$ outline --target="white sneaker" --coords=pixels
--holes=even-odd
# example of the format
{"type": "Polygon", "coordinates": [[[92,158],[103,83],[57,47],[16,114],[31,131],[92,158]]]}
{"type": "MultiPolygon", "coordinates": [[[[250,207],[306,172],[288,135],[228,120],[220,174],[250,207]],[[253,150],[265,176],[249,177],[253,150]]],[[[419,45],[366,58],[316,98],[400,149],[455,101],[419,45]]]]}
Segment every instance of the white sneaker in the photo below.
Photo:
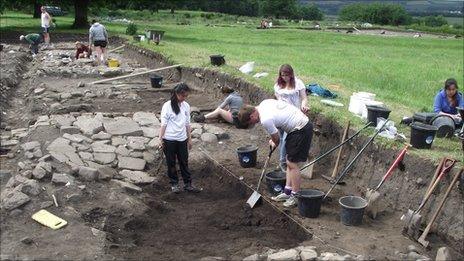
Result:
{"type": "Polygon", "coordinates": [[[292,195],[292,196],[289,197],[283,204],[284,207],[293,207],[297,205],[297,201],[298,202],[296,197],[292,195]]]}
{"type": "Polygon", "coordinates": [[[287,200],[291,197],[290,196],[284,193],[282,193],[274,197],[271,197],[271,200],[278,202],[282,202],[287,200]]]}

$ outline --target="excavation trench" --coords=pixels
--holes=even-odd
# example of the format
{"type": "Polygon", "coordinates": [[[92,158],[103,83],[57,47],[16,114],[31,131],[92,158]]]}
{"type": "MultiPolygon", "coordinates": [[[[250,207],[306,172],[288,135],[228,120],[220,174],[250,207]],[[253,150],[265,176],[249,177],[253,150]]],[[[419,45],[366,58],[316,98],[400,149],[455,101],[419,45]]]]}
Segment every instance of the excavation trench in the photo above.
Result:
{"type": "MultiPolygon", "coordinates": [[[[405,172],[396,171],[381,189],[381,202],[385,207],[376,220],[365,217],[360,227],[346,227],[340,223],[338,198],[347,195],[364,195],[367,187],[375,187],[399,152],[373,143],[361,156],[345,180],[348,185],[336,187],[329,200],[323,204],[320,217],[316,219],[302,218],[295,207],[282,214],[283,208],[279,205],[272,206],[266,203],[252,210],[245,208],[245,203],[252,191],[241,183],[243,182],[255,187],[268,151],[268,135],[260,128],[240,130],[225,124],[213,123],[228,132],[228,137],[215,144],[194,143],[190,163],[195,183],[205,189],[201,194],[170,194],[168,181],[162,169],[158,184],[143,187],[144,192],[140,196],[149,209],[129,215],[125,212],[105,206],[107,183],[97,183],[102,191],[95,192],[101,202],[94,202],[98,207],[86,211],[81,217],[87,225],[107,232],[105,251],[118,259],[195,259],[207,256],[219,256],[233,259],[264,252],[268,249],[292,248],[302,243],[315,245],[322,251],[335,251],[343,253],[342,249],[376,259],[399,259],[394,251],[401,251],[413,241],[401,235],[402,225],[399,219],[408,208],[416,209],[436,168],[433,163],[417,157],[405,156],[405,172]],[[235,149],[246,144],[258,145],[258,165],[254,168],[245,169],[240,167],[235,149]],[[203,147],[220,166],[202,155],[198,147],[203,147]],[[225,169],[237,176],[232,178],[225,169]]],[[[67,74],[62,76],[46,73],[22,82],[15,98],[11,96],[13,92],[7,92],[12,101],[12,107],[6,118],[9,125],[20,128],[32,123],[41,115],[76,113],[80,116],[79,108],[89,113],[103,112],[107,117],[115,117],[140,111],[147,111],[159,113],[164,102],[169,99],[169,93],[151,90],[148,77],[137,77],[127,81],[76,88],[79,82],[90,82],[97,79],[97,75],[79,75],[67,74]],[[50,105],[55,102],[56,96],[47,93],[47,97],[36,96],[31,98],[30,90],[37,87],[39,81],[45,83],[53,93],[82,92],[78,96],[60,100],[61,105],[69,111],[53,111],[50,105]],[[87,92],[95,95],[87,97],[87,92]]],[[[247,103],[255,104],[272,96],[255,85],[240,78],[221,73],[213,69],[183,67],[160,72],[165,79],[166,87],[171,87],[182,80],[194,89],[188,101],[194,107],[215,107],[223,98],[219,90],[221,86],[233,86],[240,92],[247,103]]],[[[429,237],[433,249],[421,251],[433,257],[438,247],[446,245],[451,247],[456,258],[463,255],[463,193],[454,188],[446,205],[436,222],[436,227],[429,237]]],[[[311,151],[312,156],[320,155],[337,144],[343,131],[341,126],[319,114],[311,114],[310,118],[319,134],[314,136],[311,151]]],[[[126,43],[126,50],[116,57],[125,64],[131,63],[136,67],[156,68],[171,65],[167,59],[158,53],[126,43]]],[[[330,186],[320,175],[331,175],[336,153],[314,165],[314,180],[304,179],[302,187],[327,191],[330,186]]],[[[439,186],[431,201],[422,212],[424,220],[429,220],[455,172],[451,172],[439,186]]],[[[367,139],[370,132],[366,132],[343,149],[341,165],[345,166],[367,139]]],[[[57,36],[53,39],[61,39],[70,47],[75,40],[85,40],[85,36],[57,36]]],[[[44,131],[42,136],[34,136],[41,141],[52,140],[50,131],[44,131]]],[[[272,156],[270,169],[276,167],[277,155],[272,156]]],[[[124,42],[117,38],[110,41],[116,45],[124,42]]],[[[152,173],[153,164],[149,164],[145,171],[152,173]]],[[[18,36],[12,33],[10,42],[14,43],[18,36]]],[[[16,166],[18,161],[14,159],[6,164],[16,166]]],[[[263,189],[261,193],[268,199],[271,195],[263,189]]]]}
{"type": "Polygon", "coordinates": [[[151,196],[145,199],[146,203],[150,208],[147,212],[142,215],[127,219],[114,214],[109,214],[105,228],[108,241],[107,252],[119,259],[128,259],[147,260],[151,259],[192,260],[210,256],[218,256],[228,259],[240,259],[253,254],[264,252],[268,249],[286,249],[296,247],[301,242],[310,238],[308,234],[286,216],[274,209],[265,202],[251,210],[245,203],[247,198],[252,193],[244,185],[214,166],[209,162],[204,168],[198,168],[200,162],[193,162],[192,167],[196,185],[204,188],[201,193],[195,194],[184,192],[178,195],[172,194],[169,190],[169,185],[164,182],[146,190],[151,196]]]}

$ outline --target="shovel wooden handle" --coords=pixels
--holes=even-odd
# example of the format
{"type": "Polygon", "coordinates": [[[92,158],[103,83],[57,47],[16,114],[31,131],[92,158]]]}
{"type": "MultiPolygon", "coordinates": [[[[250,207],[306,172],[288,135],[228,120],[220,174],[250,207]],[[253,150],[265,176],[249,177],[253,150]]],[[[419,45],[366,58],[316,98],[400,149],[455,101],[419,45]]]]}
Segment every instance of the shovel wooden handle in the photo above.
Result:
{"type": "Polygon", "coordinates": [[[464,167],[455,175],[445,194],[438,207],[434,213],[431,220],[430,221],[422,234],[418,240],[421,244],[427,247],[428,243],[429,242],[424,240],[427,236],[434,222],[438,216],[448,197],[452,189],[456,183],[457,181],[464,171],[464,167]]]}
{"type": "Polygon", "coordinates": [[[442,169],[444,164],[447,159],[446,157],[442,159],[437,167],[437,168],[431,181],[428,188],[427,187],[426,194],[430,191],[430,190],[432,187],[437,177],[440,173],[441,169],[442,169]]]}
{"type": "Polygon", "coordinates": [[[421,203],[421,204],[416,212],[417,213],[423,208],[433,192],[441,179],[442,179],[444,175],[450,171],[456,162],[456,160],[454,159],[446,159],[443,165],[443,168],[439,176],[437,177],[429,191],[427,191],[426,195],[421,203]]]}
{"type": "MultiPolygon", "coordinates": [[[[343,147],[344,146],[340,147],[338,151],[336,160],[332,175],[331,176],[332,181],[336,176],[338,172],[339,164],[343,148],[343,147]]],[[[347,138],[350,126],[350,121],[348,121],[346,126],[344,130],[342,138],[340,142],[343,143],[346,139],[347,138]]]]}

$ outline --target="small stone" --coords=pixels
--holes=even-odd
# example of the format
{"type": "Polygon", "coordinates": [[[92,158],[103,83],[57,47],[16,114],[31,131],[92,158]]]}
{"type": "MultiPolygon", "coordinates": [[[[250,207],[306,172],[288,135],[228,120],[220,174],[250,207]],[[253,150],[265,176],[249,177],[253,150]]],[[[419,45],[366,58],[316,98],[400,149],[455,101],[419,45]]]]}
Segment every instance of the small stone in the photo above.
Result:
{"type": "Polygon", "coordinates": [[[93,152],[110,153],[114,153],[116,149],[117,148],[111,145],[108,145],[100,143],[93,143],[91,146],[93,150],[93,152]]]}
{"type": "Polygon", "coordinates": [[[135,185],[128,182],[112,179],[111,182],[120,186],[129,192],[138,192],[136,193],[142,192],[142,188],[139,187],[135,185]]]}
{"type": "Polygon", "coordinates": [[[43,155],[42,150],[40,148],[36,148],[33,152],[33,157],[37,158],[41,158],[43,155]]]}
{"type": "Polygon", "coordinates": [[[85,83],[81,81],[80,81],[77,86],[78,87],[85,87],[85,83]]]}
{"type": "Polygon", "coordinates": [[[158,149],[161,144],[160,140],[157,138],[153,138],[148,144],[147,146],[150,148],[158,149]]]}
{"type": "Polygon", "coordinates": [[[80,151],[82,152],[78,152],[78,153],[82,160],[94,161],[92,160],[94,160],[93,155],[92,153],[86,152],[80,151]]]}
{"type": "Polygon", "coordinates": [[[60,134],[80,134],[80,129],[78,127],[72,126],[61,126],[60,129],[60,134]]]}
{"type": "Polygon", "coordinates": [[[204,133],[201,135],[201,139],[203,142],[212,143],[216,143],[218,140],[217,136],[211,133],[204,133]]]}
{"type": "Polygon", "coordinates": [[[82,178],[87,181],[93,181],[97,179],[98,177],[98,170],[93,168],[82,166],[80,166],[79,169],[78,175],[82,178]]]}
{"type": "Polygon", "coordinates": [[[55,173],[54,173],[52,177],[52,183],[54,183],[56,185],[65,185],[69,183],[72,184],[74,183],[74,177],[71,176],[67,174],[55,173]]]}
{"type": "Polygon", "coordinates": [[[45,209],[54,205],[54,202],[52,201],[45,201],[40,203],[40,207],[41,209],[45,209]]]}
{"type": "Polygon", "coordinates": [[[102,153],[94,152],[93,155],[94,161],[100,164],[108,164],[112,162],[116,159],[116,154],[114,153],[102,153]]]}
{"type": "Polygon", "coordinates": [[[139,170],[143,170],[145,167],[146,161],[142,159],[129,157],[119,156],[118,158],[119,162],[118,163],[118,167],[122,169],[139,170]]]}
{"type": "Polygon", "coordinates": [[[123,156],[129,156],[130,152],[124,145],[120,145],[115,151],[116,154],[123,156]]]}
{"type": "Polygon", "coordinates": [[[155,155],[153,153],[146,151],[144,151],[143,154],[143,159],[148,163],[153,163],[155,159],[155,155]]]}
{"type": "Polygon", "coordinates": [[[426,185],[427,182],[423,179],[420,177],[418,179],[417,177],[416,184],[420,186],[426,185]]]}
{"type": "Polygon", "coordinates": [[[149,184],[154,182],[155,181],[155,177],[150,177],[146,172],[138,171],[122,170],[119,174],[126,178],[130,182],[138,185],[139,184],[149,184]]]}
{"type": "Polygon", "coordinates": [[[143,158],[143,152],[139,151],[131,151],[129,155],[130,157],[139,158],[143,158]]]}
{"type": "Polygon", "coordinates": [[[111,144],[114,146],[125,145],[127,142],[128,141],[124,138],[120,136],[116,136],[111,138],[111,144]]]}
{"type": "Polygon", "coordinates": [[[71,93],[61,93],[60,98],[63,100],[68,99],[72,97],[71,93]]]}
{"type": "Polygon", "coordinates": [[[146,137],[150,138],[154,138],[159,136],[159,133],[160,129],[158,128],[142,127],[141,127],[143,132],[143,136],[146,137]]]}
{"type": "Polygon", "coordinates": [[[25,151],[32,151],[37,148],[40,148],[40,143],[37,141],[30,141],[32,142],[28,142],[21,145],[21,148],[25,151]]]}
{"type": "Polygon", "coordinates": [[[52,159],[52,156],[50,154],[46,154],[48,155],[45,155],[38,160],[40,162],[42,162],[47,161],[52,159]]]}
{"type": "MultiPolygon", "coordinates": [[[[20,209],[15,209],[10,212],[10,216],[15,217],[16,217],[22,214],[24,212],[20,209]]],[[[3,260],[1,257],[0,260],[3,260]]]]}
{"type": "Polygon", "coordinates": [[[318,254],[315,250],[311,249],[305,249],[300,252],[300,257],[302,261],[316,260],[318,256],[318,254]]]}
{"type": "Polygon", "coordinates": [[[241,261],[258,261],[262,260],[259,255],[260,254],[254,254],[249,256],[248,256],[242,259],[244,260],[241,261]]]}
{"type": "Polygon", "coordinates": [[[40,194],[41,190],[41,188],[36,180],[32,180],[30,179],[26,181],[19,186],[21,191],[27,195],[32,196],[36,196],[40,194]]]}
{"type": "Polygon", "coordinates": [[[37,95],[43,94],[46,90],[45,88],[39,88],[41,87],[34,89],[34,94],[37,95]]]}
{"type": "Polygon", "coordinates": [[[418,253],[418,251],[415,245],[408,245],[407,249],[408,253],[410,252],[414,252],[418,253]]]}
{"type": "Polygon", "coordinates": [[[439,261],[446,261],[453,260],[452,256],[451,255],[450,250],[446,247],[440,247],[437,251],[436,259],[434,260],[439,261]]]}
{"type": "Polygon", "coordinates": [[[98,168],[98,174],[99,172],[98,179],[101,180],[110,180],[115,176],[118,174],[116,170],[112,168],[108,167],[102,167],[98,168]]]}
{"type": "Polygon", "coordinates": [[[92,138],[94,140],[106,140],[111,139],[112,135],[104,132],[102,131],[97,134],[92,135],[91,139],[92,138]]]}
{"type": "Polygon", "coordinates": [[[31,170],[27,170],[23,172],[22,171],[21,175],[26,178],[31,179],[32,177],[32,172],[31,170]]]}
{"type": "Polygon", "coordinates": [[[25,204],[30,201],[30,197],[20,191],[14,190],[3,194],[4,196],[1,203],[1,208],[2,208],[8,211],[8,210],[12,210],[21,206],[25,204]]]}
{"type": "Polygon", "coordinates": [[[28,237],[24,237],[19,241],[27,245],[29,245],[35,242],[30,238],[28,237]]]}
{"type": "Polygon", "coordinates": [[[298,251],[294,249],[290,249],[288,250],[281,251],[279,252],[268,255],[267,261],[295,261],[300,260],[300,257],[298,251]]]}

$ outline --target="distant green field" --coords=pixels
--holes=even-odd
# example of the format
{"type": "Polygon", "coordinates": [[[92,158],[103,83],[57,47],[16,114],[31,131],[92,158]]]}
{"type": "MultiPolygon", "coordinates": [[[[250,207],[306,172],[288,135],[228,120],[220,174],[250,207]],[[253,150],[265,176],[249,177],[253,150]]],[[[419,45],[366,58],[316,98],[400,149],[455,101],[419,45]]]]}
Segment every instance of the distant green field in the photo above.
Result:
{"type": "MultiPolygon", "coordinates": [[[[355,35],[292,29],[256,30],[254,24],[231,24],[227,27],[209,24],[178,25],[174,21],[158,22],[137,21],[141,34],[145,28],[166,30],[165,37],[159,46],[144,43],[140,45],[160,52],[174,62],[197,67],[208,67],[243,77],[271,91],[279,66],[286,62],[293,66],[297,74],[306,84],[316,82],[327,87],[340,95],[339,101],[346,106],[340,110],[322,105],[316,97],[310,97],[310,106],[313,110],[322,112],[328,117],[343,122],[350,118],[358,126],[363,123],[347,111],[350,95],[357,91],[366,91],[375,93],[378,100],[382,101],[393,110],[391,118],[398,124],[403,116],[410,116],[416,111],[431,111],[435,94],[442,87],[445,80],[450,77],[456,78],[460,86],[464,86],[464,44],[462,39],[444,39],[355,35]],[[249,61],[256,61],[255,72],[269,72],[269,77],[258,79],[240,73],[237,68],[249,61]],[[224,54],[228,65],[219,68],[211,67],[208,56],[213,54],[224,54]]],[[[37,24],[38,20],[32,20],[27,16],[7,13],[7,19],[2,19],[1,29],[30,29],[37,24]]],[[[438,140],[434,143],[435,149],[425,153],[435,159],[445,152],[462,157],[458,142],[438,140]]],[[[111,34],[122,34],[125,30],[125,24],[107,24],[111,34]]],[[[56,18],[60,28],[73,23],[71,18],[56,18]]],[[[402,132],[408,133],[410,128],[400,128],[402,132]]]]}
{"type": "Polygon", "coordinates": [[[450,24],[456,24],[463,25],[464,27],[464,17],[445,17],[445,18],[448,22],[450,24]]]}

